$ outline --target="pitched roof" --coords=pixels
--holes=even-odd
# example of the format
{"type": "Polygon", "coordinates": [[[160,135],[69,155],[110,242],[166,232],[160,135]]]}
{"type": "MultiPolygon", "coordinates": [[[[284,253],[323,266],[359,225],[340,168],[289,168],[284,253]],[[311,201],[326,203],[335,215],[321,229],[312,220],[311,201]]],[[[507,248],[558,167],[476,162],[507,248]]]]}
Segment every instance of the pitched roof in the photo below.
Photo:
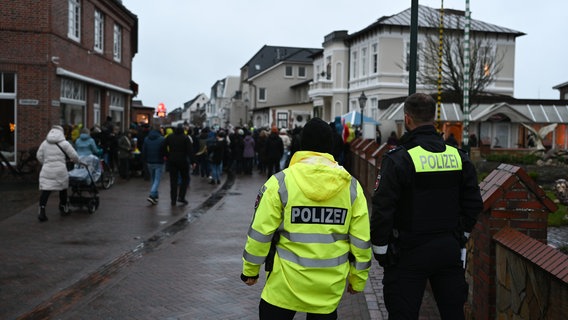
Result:
{"type": "MultiPolygon", "coordinates": [[[[350,39],[358,37],[358,36],[377,29],[382,26],[387,26],[410,27],[411,23],[411,7],[395,15],[381,17],[374,23],[358,32],[351,35],[350,39]]],[[[475,32],[487,32],[505,34],[510,34],[516,37],[524,35],[522,32],[485,22],[479,20],[471,19],[470,24],[470,31],[475,32]]],[[[432,21],[439,21],[440,17],[440,9],[436,9],[423,5],[419,5],[418,10],[418,28],[438,28],[438,25],[433,26],[432,21]]],[[[450,9],[444,9],[444,28],[447,30],[463,30],[465,25],[465,11],[450,9]]]]}
{"type": "Polygon", "coordinates": [[[541,204],[551,212],[555,212],[558,209],[555,203],[548,197],[544,191],[533,179],[529,177],[527,173],[523,168],[509,164],[502,163],[485,178],[479,185],[484,205],[484,211],[488,210],[512,188],[515,184],[520,183],[525,186],[528,191],[532,192],[541,204]]]}
{"type": "Polygon", "coordinates": [[[278,63],[285,61],[300,63],[307,63],[311,64],[313,60],[312,55],[322,49],[320,48],[308,48],[294,47],[272,46],[264,45],[242,68],[248,67],[248,72],[247,77],[250,78],[270,68],[278,63]]]}

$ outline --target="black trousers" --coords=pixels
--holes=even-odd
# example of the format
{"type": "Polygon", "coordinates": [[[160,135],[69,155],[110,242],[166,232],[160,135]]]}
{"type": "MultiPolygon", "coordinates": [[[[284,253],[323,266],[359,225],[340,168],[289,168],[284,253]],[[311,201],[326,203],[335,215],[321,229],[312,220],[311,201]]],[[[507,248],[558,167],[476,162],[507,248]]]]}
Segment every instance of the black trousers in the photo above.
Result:
{"type": "Polygon", "coordinates": [[[280,165],[279,163],[280,159],[272,159],[266,161],[267,177],[268,178],[269,178],[274,174],[280,171],[280,165]]]}
{"type": "Polygon", "coordinates": [[[178,199],[185,199],[187,191],[189,184],[189,163],[185,162],[181,163],[173,162],[169,162],[168,164],[170,180],[170,193],[171,201],[174,202],[178,199]],[[181,178],[181,182],[177,179],[181,178]]]}
{"type": "Polygon", "coordinates": [[[454,320],[465,319],[463,307],[467,299],[468,286],[465,280],[465,274],[460,257],[460,247],[458,241],[451,235],[447,235],[429,241],[417,247],[410,249],[402,249],[399,262],[395,266],[384,268],[383,291],[385,304],[389,314],[389,319],[418,319],[426,283],[429,280],[440,313],[441,319],[454,320]]]}
{"type": "MultiPolygon", "coordinates": [[[[259,305],[259,320],[292,320],[297,312],[295,311],[282,308],[273,305],[262,299],[259,305]]],[[[337,310],[336,310],[329,314],[321,314],[307,313],[306,320],[337,320],[337,310]]]]}
{"type": "MultiPolygon", "coordinates": [[[[50,195],[52,191],[48,190],[42,190],[40,195],[39,206],[41,207],[45,207],[48,201],[50,195]]],[[[59,191],[59,205],[65,205],[67,202],[67,189],[65,189],[59,191]]]]}

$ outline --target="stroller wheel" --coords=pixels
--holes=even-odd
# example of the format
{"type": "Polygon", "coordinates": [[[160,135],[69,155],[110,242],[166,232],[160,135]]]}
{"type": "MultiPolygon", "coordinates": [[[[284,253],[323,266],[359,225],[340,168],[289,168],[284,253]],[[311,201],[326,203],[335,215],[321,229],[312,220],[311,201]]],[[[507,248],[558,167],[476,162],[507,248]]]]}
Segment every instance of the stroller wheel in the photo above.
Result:
{"type": "Polygon", "coordinates": [[[96,203],[95,208],[96,209],[98,209],[100,203],[98,195],[95,199],[95,205],[96,203]]]}
{"type": "Polygon", "coordinates": [[[103,189],[105,189],[105,190],[110,188],[114,182],[114,178],[112,174],[112,172],[105,171],[102,175],[102,179],[101,180],[103,189]]]}
{"type": "Polygon", "coordinates": [[[69,205],[67,202],[65,205],[59,205],[59,210],[61,215],[64,216],[68,215],[70,214],[69,205]]]}
{"type": "Polygon", "coordinates": [[[91,199],[93,200],[90,200],[87,206],[88,212],[91,214],[95,212],[97,208],[97,201],[95,199],[91,199]]]}

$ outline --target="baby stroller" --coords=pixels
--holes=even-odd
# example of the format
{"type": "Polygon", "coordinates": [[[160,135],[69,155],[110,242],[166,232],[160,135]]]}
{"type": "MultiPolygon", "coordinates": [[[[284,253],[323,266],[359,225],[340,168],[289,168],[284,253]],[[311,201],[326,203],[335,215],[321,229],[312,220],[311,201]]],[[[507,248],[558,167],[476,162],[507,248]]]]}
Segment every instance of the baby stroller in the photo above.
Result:
{"type": "Polygon", "coordinates": [[[78,165],[77,163],[73,170],[69,171],[69,185],[71,192],[69,199],[70,205],[78,207],[86,207],[89,213],[93,213],[99,208],[99,199],[97,185],[102,173],[101,164],[99,158],[93,155],[80,157],[78,165]]]}

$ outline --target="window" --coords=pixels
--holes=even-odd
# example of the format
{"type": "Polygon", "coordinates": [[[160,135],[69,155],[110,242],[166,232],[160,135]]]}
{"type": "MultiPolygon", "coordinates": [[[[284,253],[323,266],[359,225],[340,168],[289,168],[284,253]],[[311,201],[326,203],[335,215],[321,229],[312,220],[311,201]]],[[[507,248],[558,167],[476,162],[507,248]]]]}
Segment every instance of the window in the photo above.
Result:
{"type": "Polygon", "coordinates": [[[78,102],[86,102],[85,92],[85,88],[84,83],[77,81],[63,78],[61,81],[61,99],[72,100],[78,102]]]}
{"type": "Polygon", "coordinates": [[[125,106],[125,96],[117,92],[110,92],[110,105],[109,107],[110,111],[110,115],[114,121],[121,130],[124,130],[124,122],[123,122],[125,106]]]}
{"type": "Polygon", "coordinates": [[[292,77],[293,75],[293,67],[291,66],[286,66],[285,69],[285,76],[288,77],[292,77]]]}
{"type": "Polygon", "coordinates": [[[378,74],[378,46],[377,44],[373,44],[372,49],[372,73],[376,74],[377,72],[378,74]]]}
{"type": "MultiPolygon", "coordinates": [[[[410,69],[410,42],[407,42],[406,45],[406,71],[409,71],[410,69]]],[[[420,56],[418,53],[420,53],[422,50],[422,43],[418,43],[417,45],[417,54],[416,67],[416,71],[419,71],[420,69],[420,56]]]]}
{"type": "Polygon", "coordinates": [[[114,27],[114,37],[113,44],[114,42],[113,49],[113,57],[115,61],[119,62],[121,61],[122,41],[122,29],[119,25],[115,24],[114,27]]]}
{"type": "Polygon", "coordinates": [[[378,99],[374,97],[373,97],[371,98],[370,99],[370,106],[371,114],[370,116],[374,119],[378,119],[379,115],[378,103],[378,99]]]}
{"type": "Polygon", "coordinates": [[[367,67],[368,69],[367,62],[367,48],[362,48],[361,53],[361,74],[362,76],[366,76],[367,72],[367,67]]]}
{"type": "Polygon", "coordinates": [[[99,10],[95,8],[94,25],[94,50],[98,52],[102,53],[104,49],[104,17],[103,13],[99,10]]]}
{"type": "Polygon", "coordinates": [[[100,109],[101,103],[101,91],[98,89],[94,89],[93,104],[93,120],[94,124],[96,124],[100,125],[101,123],[100,118],[101,120],[101,107],[100,109]]]}
{"type": "Polygon", "coordinates": [[[493,59],[494,53],[492,48],[486,44],[480,46],[478,50],[478,58],[477,56],[478,64],[477,68],[479,71],[479,76],[482,78],[490,77],[491,73],[491,62],[493,59]]]}
{"type": "Polygon", "coordinates": [[[331,69],[331,56],[327,56],[329,57],[326,57],[326,80],[331,80],[331,74],[332,70],[331,69]]]}
{"type": "Polygon", "coordinates": [[[259,88],[258,95],[258,100],[261,101],[266,101],[266,88],[259,88]]]}
{"type": "Polygon", "coordinates": [[[358,72],[358,70],[357,65],[358,67],[357,60],[357,53],[356,51],[352,53],[352,79],[353,79],[357,78],[358,72]]]}
{"type": "Polygon", "coordinates": [[[284,112],[278,112],[277,115],[277,127],[280,128],[288,128],[288,113],[284,112]]]}
{"type": "Polygon", "coordinates": [[[306,68],[304,66],[300,66],[298,69],[298,77],[301,78],[305,78],[306,76],[306,68]]]}
{"type": "Polygon", "coordinates": [[[4,73],[0,72],[0,148],[7,160],[11,162],[16,161],[14,149],[17,149],[15,142],[16,116],[16,73],[4,73]]]}
{"type": "Polygon", "coordinates": [[[61,108],[61,113],[60,124],[66,126],[72,126],[80,124],[85,125],[85,103],[86,99],[85,88],[85,84],[79,81],[63,78],[61,81],[61,90],[60,94],[61,108]]]}
{"type": "Polygon", "coordinates": [[[15,93],[15,73],[0,73],[0,93],[15,93]]]}
{"type": "Polygon", "coordinates": [[[80,41],[80,37],[81,11],[80,0],[69,0],[68,5],[68,37],[76,41],[80,41]]]}

